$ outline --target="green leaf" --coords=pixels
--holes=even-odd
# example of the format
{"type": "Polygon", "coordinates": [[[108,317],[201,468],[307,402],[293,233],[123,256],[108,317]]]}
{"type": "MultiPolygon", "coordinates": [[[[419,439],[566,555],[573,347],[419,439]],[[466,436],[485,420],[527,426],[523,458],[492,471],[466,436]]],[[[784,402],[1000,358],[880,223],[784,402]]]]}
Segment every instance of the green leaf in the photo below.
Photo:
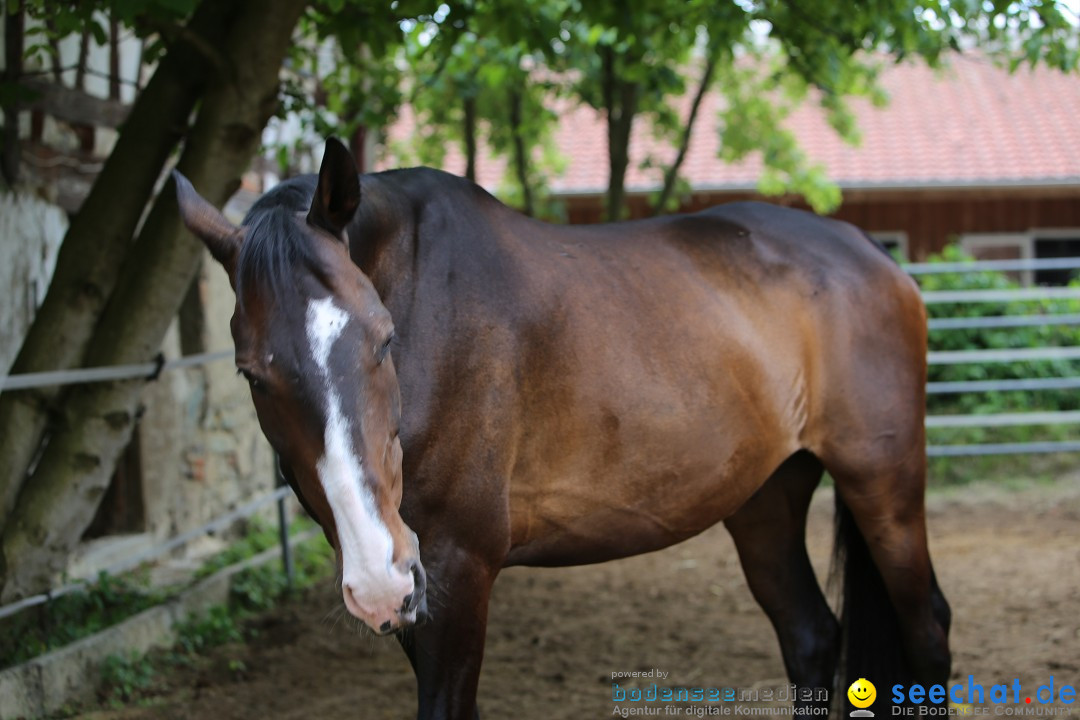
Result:
{"type": "Polygon", "coordinates": [[[108,33],[106,27],[95,19],[94,19],[88,24],[88,28],[97,45],[102,46],[106,45],[108,41],[108,33]]]}

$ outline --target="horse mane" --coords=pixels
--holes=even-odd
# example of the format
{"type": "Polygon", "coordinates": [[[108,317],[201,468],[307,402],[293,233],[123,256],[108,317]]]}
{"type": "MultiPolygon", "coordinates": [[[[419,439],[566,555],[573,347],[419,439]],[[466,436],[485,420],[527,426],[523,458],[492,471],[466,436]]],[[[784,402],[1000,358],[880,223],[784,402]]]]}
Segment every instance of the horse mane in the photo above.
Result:
{"type": "MultiPolygon", "coordinates": [[[[319,179],[314,175],[301,175],[282,182],[268,191],[253,204],[243,222],[247,232],[236,261],[236,292],[242,299],[245,286],[261,283],[277,298],[295,292],[295,268],[305,267],[320,276],[325,273],[316,254],[313,235],[304,231],[302,222],[297,222],[298,213],[307,213],[319,179]]],[[[475,183],[443,171],[427,168],[410,168],[386,171],[364,176],[364,196],[359,211],[362,225],[377,235],[379,226],[391,216],[416,217],[425,212],[441,213],[443,217],[457,218],[463,203],[504,205],[475,183]]]]}
{"type": "Polygon", "coordinates": [[[316,177],[302,176],[280,183],[257,200],[247,214],[243,222],[246,234],[236,261],[237,297],[243,297],[243,288],[249,284],[262,283],[267,284],[273,297],[280,297],[295,288],[294,269],[299,265],[319,272],[320,268],[312,234],[303,231],[302,225],[297,222],[297,213],[307,210],[315,189],[316,177]]]}

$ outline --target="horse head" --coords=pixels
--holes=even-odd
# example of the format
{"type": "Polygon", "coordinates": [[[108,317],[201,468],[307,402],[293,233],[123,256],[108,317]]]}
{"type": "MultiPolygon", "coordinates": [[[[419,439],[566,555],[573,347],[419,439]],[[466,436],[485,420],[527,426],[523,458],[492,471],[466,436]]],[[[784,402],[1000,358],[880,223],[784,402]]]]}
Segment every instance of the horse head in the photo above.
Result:
{"type": "Polygon", "coordinates": [[[239,228],[199,195],[182,175],[174,173],[181,218],[227,271],[237,298],[231,324],[237,368],[248,381],[261,428],[279,456],[282,471],[337,553],[345,607],[380,635],[413,624],[425,608],[425,577],[416,536],[398,515],[402,492],[401,448],[399,440],[400,394],[391,351],[393,321],[369,279],[351,260],[346,228],[360,205],[360,184],[353,158],[342,144],[332,138],[327,143],[313,198],[308,203],[294,184],[260,198],[239,228]]]}

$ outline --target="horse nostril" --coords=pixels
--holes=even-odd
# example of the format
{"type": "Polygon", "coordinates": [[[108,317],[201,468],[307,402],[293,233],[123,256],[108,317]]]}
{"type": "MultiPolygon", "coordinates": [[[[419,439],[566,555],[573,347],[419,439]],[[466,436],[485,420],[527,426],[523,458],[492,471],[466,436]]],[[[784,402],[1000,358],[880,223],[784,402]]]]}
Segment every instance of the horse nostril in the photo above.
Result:
{"type": "Polygon", "coordinates": [[[416,560],[412,560],[409,565],[409,569],[414,581],[414,588],[412,592],[403,599],[403,612],[408,613],[416,610],[423,599],[426,588],[426,576],[421,564],[416,560]]]}
{"type": "Polygon", "coordinates": [[[423,595],[426,589],[426,574],[421,564],[417,560],[410,567],[414,580],[415,592],[419,595],[423,595]]]}

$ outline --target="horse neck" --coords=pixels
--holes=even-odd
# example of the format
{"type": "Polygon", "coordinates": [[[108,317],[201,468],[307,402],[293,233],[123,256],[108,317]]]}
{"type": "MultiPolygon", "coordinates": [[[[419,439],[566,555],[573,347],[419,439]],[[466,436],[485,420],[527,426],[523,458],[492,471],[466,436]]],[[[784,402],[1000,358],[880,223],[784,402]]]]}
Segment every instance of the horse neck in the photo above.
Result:
{"type": "Polygon", "coordinates": [[[361,209],[348,229],[351,256],[360,269],[369,277],[383,302],[395,318],[408,308],[401,305],[411,301],[414,287],[428,273],[469,273],[469,268],[460,266],[461,241],[467,236],[471,255],[482,245],[488,253],[500,254],[505,250],[488,223],[491,212],[510,211],[494,201],[494,205],[483,202],[484,194],[461,179],[430,169],[411,169],[363,176],[361,209]]]}
{"type": "Polygon", "coordinates": [[[356,217],[347,229],[352,259],[372,282],[384,303],[390,310],[394,295],[401,289],[401,280],[409,276],[407,271],[413,264],[416,215],[409,198],[403,197],[392,189],[377,175],[364,175],[362,179],[362,202],[356,217]]]}
{"type": "MultiPolygon", "coordinates": [[[[399,331],[443,311],[448,300],[460,304],[455,294],[472,287],[468,301],[477,302],[476,288],[499,299],[485,304],[495,309],[520,283],[521,250],[535,232],[535,221],[507,208],[475,185],[429,168],[363,176],[361,210],[348,229],[351,257],[371,281],[399,331]]],[[[459,320],[467,325],[472,314],[460,313],[459,320]]],[[[468,331],[464,326],[453,329],[468,331]]]]}

